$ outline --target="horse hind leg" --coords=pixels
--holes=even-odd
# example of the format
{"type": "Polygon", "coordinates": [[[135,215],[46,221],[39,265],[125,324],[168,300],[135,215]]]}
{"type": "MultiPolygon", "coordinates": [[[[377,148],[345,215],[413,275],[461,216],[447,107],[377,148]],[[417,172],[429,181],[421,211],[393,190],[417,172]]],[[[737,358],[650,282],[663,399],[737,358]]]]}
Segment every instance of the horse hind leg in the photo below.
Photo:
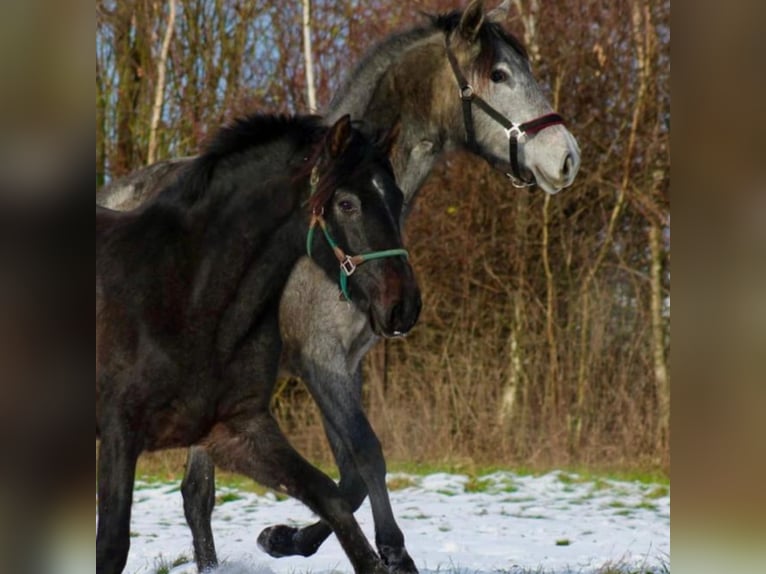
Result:
{"type": "Polygon", "coordinates": [[[195,561],[199,572],[203,573],[215,569],[218,564],[211,524],[211,518],[215,500],[215,468],[212,460],[203,447],[191,447],[188,452],[187,462],[181,488],[183,499],[185,517],[192,533],[195,561]]]}
{"type": "Polygon", "coordinates": [[[216,424],[205,442],[209,452],[218,466],[249,476],[263,485],[285,493],[301,501],[331,526],[357,574],[388,574],[387,570],[365,537],[355,519],[348,503],[332,480],[301,457],[287,441],[268,410],[216,424]]]}

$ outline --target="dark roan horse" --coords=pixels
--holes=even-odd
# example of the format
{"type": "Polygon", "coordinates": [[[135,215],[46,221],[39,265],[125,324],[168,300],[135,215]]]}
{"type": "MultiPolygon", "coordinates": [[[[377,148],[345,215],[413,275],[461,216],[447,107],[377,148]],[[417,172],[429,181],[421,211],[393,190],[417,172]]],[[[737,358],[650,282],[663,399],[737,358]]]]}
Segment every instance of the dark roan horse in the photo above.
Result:
{"type": "MultiPolygon", "coordinates": [[[[347,115],[328,129],[315,118],[281,118],[253,116],[226,127],[168,188],[138,212],[122,213],[96,208],[96,430],[99,438],[98,488],[97,573],[121,573],[128,555],[131,499],[137,457],[142,451],[203,444],[217,464],[299,499],[332,526],[357,573],[387,571],[355,521],[350,504],[334,482],[303,459],[288,443],[268,410],[281,349],[277,315],[280,295],[296,260],[309,249],[314,261],[330,281],[354,272],[344,291],[359,308],[368,309],[370,320],[384,333],[407,332],[415,325],[420,309],[420,294],[401,242],[399,225],[403,198],[388,161],[391,139],[386,136],[373,140],[352,127],[347,115]]],[[[329,325],[333,320],[331,308],[322,311],[329,325]]]]}
{"type": "MultiPolygon", "coordinates": [[[[535,186],[553,194],[573,183],[581,160],[576,140],[556,116],[531,72],[526,52],[520,42],[499,25],[507,15],[507,4],[486,13],[481,2],[473,0],[465,10],[434,17],[425,25],[392,35],[371,50],[350,75],[331,103],[325,121],[331,121],[346,113],[384,129],[401,122],[401,131],[391,157],[394,171],[405,196],[405,213],[411,209],[418,192],[437,161],[451,150],[465,149],[508,175],[515,186],[535,186]],[[515,140],[518,177],[510,154],[515,140]],[[540,117],[543,124],[534,124],[520,137],[513,137],[540,117]],[[462,89],[470,82],[473,93],[462,89]]],[[[298,263],[289,280],[280,304],[280,328],[284,343],[283,366],[301,376],[318,403],[341,474],[340,489],[356,509],[369,492],[379,552],[391,569],[408,570],[403,536],[392,514],[385,482],[386,468],[380,445],[361,407],[361,359],[380,337],[365,311],[338,303],[337,284],[327,278],[305,257],[298,263]],[[336,320],[329,326],[320,310],[334,307],[336,320]]],[[[196,562],[201,571],[217,564],[209,518],[214,504],[213,465],[203,448],[192,448],[182,488],[186,516],[193,533],[196,562]]],[[[175,176],[190,159],[175,159],[152,165],[114,183],[99,193],[98,202],[119,209],[139,205],[175,176]]],[[[281,525],[265,529],[258,542],[272,556],[312,555],[332,532],[329,524],[318,522],[303,528],[281,525]]]]}

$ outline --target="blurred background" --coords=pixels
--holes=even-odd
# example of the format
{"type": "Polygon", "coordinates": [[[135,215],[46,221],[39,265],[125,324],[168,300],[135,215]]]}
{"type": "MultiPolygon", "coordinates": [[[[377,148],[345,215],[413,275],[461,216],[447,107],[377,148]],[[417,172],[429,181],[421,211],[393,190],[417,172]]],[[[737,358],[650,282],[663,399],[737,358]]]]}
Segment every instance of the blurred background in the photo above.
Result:
{"type": "MultiPolygon", "coordinates": [[[[528,46],[534,71],[582,148],[582,167],[574,185],[555,196],[513,188],[506,178],[469,154],[453,154],[432,173],[407,224],[406,236],[424,295],[424,312],[417,328],[406,340],[379,344],[366,360],[366,404],[389,461],[460,466],[577,467],[669,473],[670,175],[670,1],[515,0],[505,25],[528,46]]],[[[96,188],[152,161],[197,153],[206,137],[232,118],[250,112],[307,113],[309,108],[302,34],[303,2],[195,0],[177,1],[172,19],[168,1],[146,0],[122,1],[96,1],[96,188]]],[[[316,104],[320,113],[367,49],[393,32],[426,23],[422,12],[436,13],[464,7],[457,1],[312,0],[311,13],[316,104]]],[[[330,464],[317,409],[299,381],[284,380],[274,398],[274,407],[295,445],[313,460],[330,464]]]]}

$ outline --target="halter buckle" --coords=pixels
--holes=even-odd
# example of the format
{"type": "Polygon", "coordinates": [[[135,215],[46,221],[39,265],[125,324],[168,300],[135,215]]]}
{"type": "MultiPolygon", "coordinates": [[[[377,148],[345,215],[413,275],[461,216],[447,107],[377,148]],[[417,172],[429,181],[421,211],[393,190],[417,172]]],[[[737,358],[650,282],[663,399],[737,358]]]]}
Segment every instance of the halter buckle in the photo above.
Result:
{"type": "Polygon", "coordinates": [[[460,98],[465,101],[471,101],[474,97],[474,88],[469,84],[460,87],[459,90],[460,98]]]}
{"type": "Polygon", "coordinates": [[[518,141],[522,141],[526,136],[526,132],[521,129],[520,125],[516,124],[512,124],[511,128],[506,128],[505,131],[509,139],[515,138],[518,141]]]}
{"type": "Polygon", "coordinates": [[[318,165],[314,165],[311,171],[310,176],[310,197],[314,195],[317,191],[318,184],[320,179],[318,165]]]}
{"type": "Polygon", "coordinates": [[[341,270],[345,273],[346,276],[351,276],[355,271],[357,267],[352,261],[350,256],[346,255],[346,256],[340,263],[341,270]]]}
{"type": "Polygon", "coordinates": [[[510,173],[505,173],[511,182],[512,186],[518,189],[522,189],[532,187],[535,185],[535,181],[527,182],[517,177],[510,173]]]}

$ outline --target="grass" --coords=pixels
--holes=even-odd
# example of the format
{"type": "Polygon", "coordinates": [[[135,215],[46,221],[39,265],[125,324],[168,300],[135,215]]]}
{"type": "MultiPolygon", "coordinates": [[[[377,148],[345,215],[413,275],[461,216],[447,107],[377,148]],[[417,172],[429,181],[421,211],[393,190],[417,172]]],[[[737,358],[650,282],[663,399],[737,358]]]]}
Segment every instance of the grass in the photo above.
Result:
{"type": "Polygon", "coordinates": [[[388,487],[389,491],[394,491],[401,490],[412,487],[417,485],[417,483],[412,477],[404,475],[397,475],[388,477],[386,482],[388,487]]]}
{"type": "MultiPolygon", "coordinates": [[[[588,482],[600,483],[605,488],[609,486],[603,481],[610,480],[625,482],[636,482],[649,485],[659,485],[658,488],[663,487],[667,490],[670,483],[670,477],[665,473],[656,469],[636,469],[622,470],[593,468],[589,469],[579,467],[570,469],[562,468],[558,479],[565,484],[576,484],[588,482]]],[[[528,474],[537,475],[541,473],[531,472],[528,474]]],[[[526,473],[515,471],[520,475],[526,473]]],[[[665,496],[666,494],[659,494],[658,497],[665,496]]]]}
{"type": "Polygon", "coordinates": [[[231,502],[243,499],[242,495],[234,491],[230,491],[216,496],[216,506],[227,502],[231,502]]]}
{"type": "MultiPolygon", "coordinates": [[[[517,489],[512,483],[497,485],[484,477],[493,473],[510,471],[519,476],[541,476],[552,471],[559,471],[558,480],[568,485],[590,482],[596,490],[611,488],[608,480],[635,482],[653,486],[645,495],[649,500],[668,496],[670,482],[668,474],[656,468],[632,469],[565,467],[560,468],[519,466],[477,465],[470,462],[448,461],[410,462],[393,461],[388,463],[388,472],[394,475],[387,480],[389,490],[399,490],[416,485],[416,481],[406,475],[421,476],[438,473],[460,474],[469,476],[465,486],[465,492],[484,492],[497,489],[511,493],[517,489]]],[[[180,480],[183,476],[187,449],[174,449],[166,451],[147,453],[140,457],[136,474],[138,479],[153,484],[180,480]]],[[[270,491],[249,479],[233,473],[216,470],[216,485],[262,494],[270,491]]],[[[333,465],[314,463],[318,468],[335,479],[339,478],[337,468],[333,465]]],[[[284,494],[274,492],[280,499],[284,494]]]]}
{"type": "Polygon", "coordinates": [[[464,487],[464,491],[467,493],[472,493],[487,492],[492,485],[492,481],[474,476],[471,476],[465,484],[464,487]]]}
{"type": "Polygon", "coordinates": [[[534,467],[522,465],[505,466],[495,465],[477,465],[470,462],[453,461],[407,462],[397,461],[388,461],[388,472],[394,472],[421,475],[439,473],[462,474],[470,476],[484,476],[497,472],[511,471],[520,476],[541,476],[558,470],[564,478],[560,480],[574,484],[584,482],[591,482],[600,480],[606,486],[605,480],[612,480],[626,482],[635,482],[654,485],[669,486],[670,478],[668,473],[659,468],[653,467],[620,468],[595,466],[588,468],[581,466],[561,466],[557,467],[545,466],[534,467]]]}
{"type": "Polygon", "coordinates": [[[596,574],[670,574],[670,566],[666,563],[660,566],[659,569],[652,569],[644,567],[639,567],[637,570],[635,566],[630,566],[619,563],[608,563],[598,570],[596,574]]]}
{"type": "MultiPolygon", "coordinates": [[[[661,565],[658,569],[652,569],[644,567],[637,567],[634,565],[630,565],[619,563],[608,563],[595,571],[594,574],[670,574],[669,566],[666,564],[661,565]]],[[[514,569],[510,571],[498,571],[494,574],[564,574],[564,572],[551,571],[540,568],[536,569],[514,569]]],[[[582,571],[566,570],[565,574],[581,574],[582,571]]],[[[565,538],[561,540],[569,543],[565,538]]],[[[448,571],[443,574],[450,574],[448,571]]]]}
{"type": "Polygon", "coordinates": [[[645,494],[646,497],[652,499],[660,498],[668,496],[670,492],[668,485],[661,485],[657,486],[645,494]]]}
{"type": "Polygon", "coordinates": [[[188,564],[191,560],[187,555],[180,555],[171,561],[163,557],[156,560],[155,565],[155,570],[153,574],[167,574],[174,568],[183,564],[188,564]]]}
{"type": "MultiPolygon", "coordinates": [[[[187,449],[170,449],[162,451],[143,453],[138,460],[136,478],[151,484],[182,480],[186,461],[187,449]]],[[[261,494],[270,491],[244,476],[230,472],[216,469],[216,484],[222,486],[230,486],[238,489],[261,494]]],[[[337,479],[338,475],[337,469],[333,466],[314,463],[317,467],[332,478],[337,479]]]]}

